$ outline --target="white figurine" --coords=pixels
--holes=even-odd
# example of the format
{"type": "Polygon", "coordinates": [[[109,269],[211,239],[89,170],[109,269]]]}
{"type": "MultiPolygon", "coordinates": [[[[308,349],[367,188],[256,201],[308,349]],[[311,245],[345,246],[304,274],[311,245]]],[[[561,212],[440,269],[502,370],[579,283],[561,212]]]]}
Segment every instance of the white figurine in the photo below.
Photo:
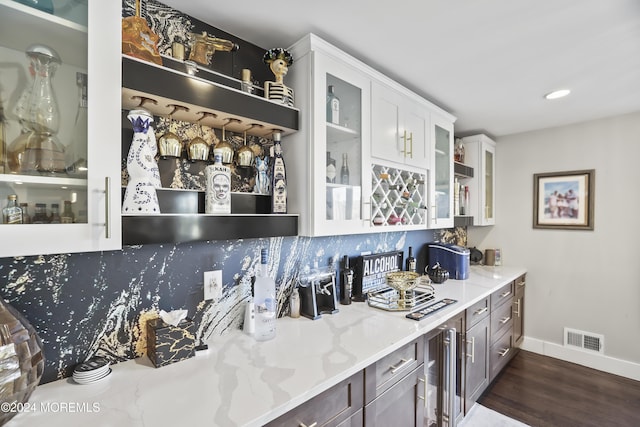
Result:
{"type": "Polygon", "coordinates": [[[260,194],[270,194],[270,182],[267,174],[269,169],[269,159],[268,155],[263,157],[256,157],[255,162],[257,171],[254,192],[260,194]]]}
{"type": "Polygon", "coordinates": [[[134,134],[127,158],[127,169],[129,176],[129,181],[126,189],[123,203],[122,212],[128,214],[159,214],[160,210],[157,195],[155,189],[162,187],[159,170],[155,158],[157,147],[154,130],[151,124],[153,117],[149,112],[143,109],[130,110],[127,117],[133,125],[134,134]]]}
{"type": "Polygon", "coordinates": [[[265,98],[269,99],[288,106],[293,107],[294,103],[294,93],[292,89],[284,85],[283,78],[288,72],[288,67],[293,63],[293,59],[291,55],[287,50],[280,48],[274,48],[267,51],[262,60],[269,65],[276,78],[275,82],[269,81],[265,81],[264,86],[265,98]]]}

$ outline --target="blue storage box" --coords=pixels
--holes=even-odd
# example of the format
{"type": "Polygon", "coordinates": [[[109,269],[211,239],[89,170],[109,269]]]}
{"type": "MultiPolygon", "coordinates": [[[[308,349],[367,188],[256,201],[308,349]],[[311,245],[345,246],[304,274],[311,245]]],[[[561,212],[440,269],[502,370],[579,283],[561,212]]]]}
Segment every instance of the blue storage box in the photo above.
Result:
{"type": "Polygon", "coordinates": [[[437,262],[443,268],[448,271],[451,279],[462,280],[468,279],[470,259],[470,250],[460,246],[442,243],[432,243],[428,245],[428,259],[427,265],[433,267],[437,262]]]}

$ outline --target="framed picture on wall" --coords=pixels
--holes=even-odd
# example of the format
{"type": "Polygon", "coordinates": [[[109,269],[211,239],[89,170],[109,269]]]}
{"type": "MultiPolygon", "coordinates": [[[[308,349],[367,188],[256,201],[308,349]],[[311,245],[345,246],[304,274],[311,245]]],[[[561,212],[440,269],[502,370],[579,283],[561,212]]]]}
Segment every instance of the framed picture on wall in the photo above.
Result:
{"type": "Polygon", "coordinates": [[[587,170],[534,174],[533,228],[594,230],[594,203],[595,169],[587,170]]]}

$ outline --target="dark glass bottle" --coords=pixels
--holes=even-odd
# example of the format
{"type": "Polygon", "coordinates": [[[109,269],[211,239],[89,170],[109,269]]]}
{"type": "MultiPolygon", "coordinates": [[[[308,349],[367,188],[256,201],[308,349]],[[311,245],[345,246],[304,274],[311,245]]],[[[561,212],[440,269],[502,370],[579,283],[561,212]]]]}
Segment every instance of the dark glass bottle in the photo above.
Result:
{"type": "Polygon", "coordinates": [[[61,219],[59,211],[59,204],[55,203],[51,203],[51,214],[50,221],[48,221],[52,224],[57,224],[61,223],[61,219]]]}
{"type": "Polygon", "coordinates": [[[31,222],[34,224],[44,224],[49,223],[49,219],[46,213],[46,204],[42,203],[36,203],[35,206],[35,212],[31,222]]]}
{"type": "Polygon", "coordinates": [[[412,247],[408,247],[408,256],[406,260],[406,271],[415,272],[416,272],[416,260],[413,255],[412,247]]]}
{"type": "Polygon", "coordinates": [[[26,203],[20,203],[20,207],[22,210],[22,223],[25,224],[31,224],[31,217],[28,211],[28,204],[26,203]]]}
{"type": "Polygon", "coordinates": [[[272,213],[281,214],[287,214],[287,191],[286,170],[284,160],[282,155],[281,138],[281,132],[274,132],[273,136],[274,144],[274,155],[272,165],[272,173],[271,177],[272,181],[272,213]]]}
{"type": "Polygon", "coordinates": [[[335,183],[336,181],[337,170],[336,167],[336,163],[335,159],[332,158],[330,152],[327,152],[326,155],[327,155],[326,160],[326,182],[329,183],[335,183]]]}
{"type": "Polygon", "coordinates": [[[352,270],[349,265],[349,259],[346,254],[343,258],[343,264],[340,276],[341,277],[340,296],[340,303],[344,305],[349,305],[352,301],[352,294],[353,278],[354,274],[352,270]]]}

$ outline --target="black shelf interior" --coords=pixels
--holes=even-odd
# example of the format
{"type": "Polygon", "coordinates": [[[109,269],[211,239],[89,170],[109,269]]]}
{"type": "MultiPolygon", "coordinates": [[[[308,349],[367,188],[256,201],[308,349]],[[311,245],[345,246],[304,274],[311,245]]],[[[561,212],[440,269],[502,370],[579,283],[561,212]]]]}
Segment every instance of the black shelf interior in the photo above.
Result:
{"type": "Polygon", "coordinates": [[[454,162],[454,173],[455,175],[464,177],[471,178],[474,176],[474,171],[473,167],[468,166],[464,164],[456,162],[454,162]]]}

